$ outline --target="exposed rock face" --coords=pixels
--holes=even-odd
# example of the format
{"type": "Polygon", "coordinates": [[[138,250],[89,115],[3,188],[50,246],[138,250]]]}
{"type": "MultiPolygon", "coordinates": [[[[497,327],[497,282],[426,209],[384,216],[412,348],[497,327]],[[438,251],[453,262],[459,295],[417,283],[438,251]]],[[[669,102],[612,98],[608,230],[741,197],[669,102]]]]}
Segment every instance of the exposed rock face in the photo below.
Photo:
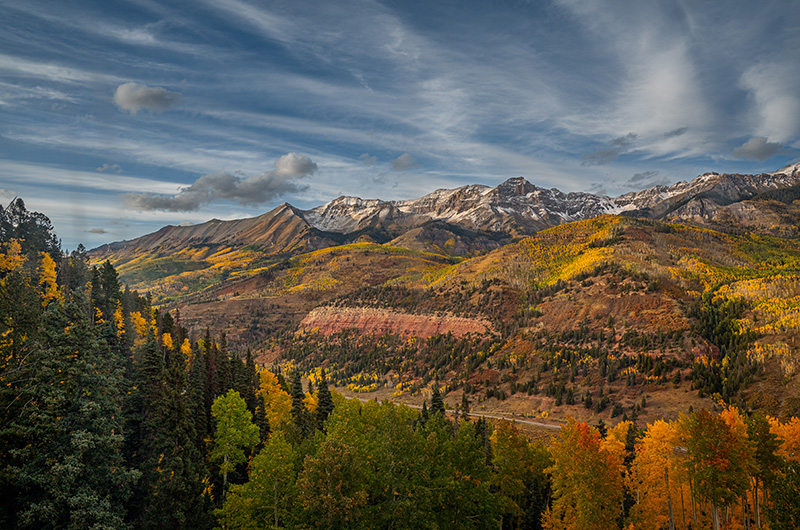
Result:
{"type": "Polygon", "coordinates": [[[328,306],[314,309],[301,322],[300,329],[306,332],[317,332],[327,335],[346,329],[357,328],[364,334],[395,334],[407,337],[427,338],[439,334],[451,333],[458,338],[471,333],[482,334],[492,329],[489,321],[451,316],[419,315],[368,307],[336,307],[328,306]]]}

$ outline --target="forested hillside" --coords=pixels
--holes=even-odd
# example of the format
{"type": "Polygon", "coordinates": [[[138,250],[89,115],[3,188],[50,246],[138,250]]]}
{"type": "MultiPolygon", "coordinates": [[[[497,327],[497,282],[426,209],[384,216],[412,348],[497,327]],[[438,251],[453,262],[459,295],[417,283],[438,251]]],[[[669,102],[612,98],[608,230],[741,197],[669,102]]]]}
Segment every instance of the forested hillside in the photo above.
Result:
{"type": "MultiPolygon", "coordinates": [[[[281,338],[289,360],[267,369],[257,365],[250,351],[229,351],[226,336],[209,330],[193,336],[183,325],[180,312],[155,309],[148,298],[123,286],[110,262],[91,267],[82,248],[65,257],[45,215],[29,212],[19,199],[1,212],[0,316],[0,524],[5,528],[137,529],[142,528],[454,528],[721,528],[795,529],[800,517],[800,421],[795,417],[774,418],[719,403],[718,412],[688,411],[672,421],[596,423],[565,421],[556,437],[532,440],[507,421],[487,422],[476,409],[475,392],[437,377],[449,362],[480,366],[510,343],[511,330],[540,318],[534,307],[566,288],[559,278],[523,300],[533,309],[513,316],[515,325],[503,324],[508,307],[488,316],[504,331],[484,338],[435,336],[422,346],[405,340],[375,342],[352,336],[281,338]],[[429,392],[421,410],[391,403],[361,402],[329,391],[329,378],[358,377],[370,366],[401,367],[412,358],[415,365],[406,367],[429,392]],[[445,406],[443,394],[459,395],[458,406],[445,406]],[[465,352],[456,362],[451,352],[465,352]]],[[[620,346],[649,344],[668,353],[682,338],[680,327],[671,335],[590,336],[586,330],[557,331],[532,337],[543,354],[532,366],[525,359],[510,359],[511,369],[535,366],[539,373],[519,389],[529,395],[542,391],[572,403],[578,400],[570,380],[591,367],[591,359],[599,359],[599,370],[635,383],[640,376],[675,380],[685,367],[667,355],[628,358],[609,353],[620,346]],[[576,349],[552,348],[549,344],[575,344],[576,349]]],[[[749,327],[728,328],[742,313],[742,303],[708,295],[695,307],[696,333],[736,353],[753,339],[734,340],[749,327]]],[[[365,290],[336,303],[344,305],[355,303],[434,310],[437,302],[413,290],[365,290]]],[[[463,315],[478,310],[509,285],[496,279],[467,294],[453,290],[449,296],[463,315]]],[[[602,263],[583,279],[604,277],[620,286],[663,289],[658,281],[602,263]]],[[[748,280],[725,287],[752,297],[770,284],[748,280]]],[[[738,391],[726,375],[719,398],[737,402],[738,391]]],[[[608,406],[607,396],[581,396],[582,407],[608,406]]],[[[486,393],[505,390],[486,385],[486,393]]],[[[774,328],[776,320],[759,321],[774,328]]]]}

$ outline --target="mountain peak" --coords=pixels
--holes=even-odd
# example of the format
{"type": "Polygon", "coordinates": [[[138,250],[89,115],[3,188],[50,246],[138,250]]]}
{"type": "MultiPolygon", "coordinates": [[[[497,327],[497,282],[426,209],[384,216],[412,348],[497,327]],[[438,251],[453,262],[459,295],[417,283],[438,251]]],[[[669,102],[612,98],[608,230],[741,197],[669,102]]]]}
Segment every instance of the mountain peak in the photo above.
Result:
{"type": "Polygon", "coordinates": [[[495,188],[498,192],[513,195],[526,195],[534,191],[538,188],[532,184],[523,177],[512,177],[503,182],[495,188]]]}

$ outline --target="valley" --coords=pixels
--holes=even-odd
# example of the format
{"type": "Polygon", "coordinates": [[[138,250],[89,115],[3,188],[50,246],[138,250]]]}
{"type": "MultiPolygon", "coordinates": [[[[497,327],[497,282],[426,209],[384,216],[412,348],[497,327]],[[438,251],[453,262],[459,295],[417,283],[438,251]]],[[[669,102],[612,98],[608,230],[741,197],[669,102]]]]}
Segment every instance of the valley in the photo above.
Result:
{"type": "Polygon", "coordinates": [[[453,409],[467,396],[476,411],[562,420],[569,416],[588,421],[669,418],[691,409],[734,403],[784,417],[800,413],[795,369],[798,353],[800,246],[791,231],[797,224],[792,199],[800,174],[797,165],[758,176],[704,174],[694,180],[612,199],[537,188],[523,179],[510,179],[496,188],[473,186],[435,192],[416,201],[391,202],[343,198],[306,212],[286,204],[258,218],[165,229],[137,240],[112,244],[91,252],[97,262],[109,259],[129,286],[150,293],[155,304],[178,313],[181,324],[200,335],[208,328],[224,333],[231,347],[251,350],[262,365],[277,366],[289,362],[308,370],[325,367],[340,392],[421,406],[437,383],[453,409]]]}

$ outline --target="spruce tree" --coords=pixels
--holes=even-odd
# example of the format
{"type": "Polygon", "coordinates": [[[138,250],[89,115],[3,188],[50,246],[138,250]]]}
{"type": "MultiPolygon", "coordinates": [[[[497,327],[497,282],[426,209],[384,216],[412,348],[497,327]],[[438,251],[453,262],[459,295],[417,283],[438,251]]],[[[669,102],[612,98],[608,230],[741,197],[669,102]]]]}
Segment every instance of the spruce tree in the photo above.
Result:
{"type": "Polygon", "coordinates": [[[269,436],[271,429],[266,413],[266,406],[263,394],[258,394],[256,399],[257,403],[253,418],[253,422],[259,429],[262,444],[266,441],[269,436]]]}
{"type": "Polygon", "coordinates": [[[197,437],[187,388],[185,363],[182,356],[175,355],[165,375],[165,380],[152,402],[145,421],[149,435],[146,445],[148,460],[144,463],[148,479],[147,492],[141,524],[143,528],[154,528],[194,529],[207,527],[211,520],[211,514],[206,508],[203,496],[203,480],[207,474],[203,458],[196,444],[197,437]]]}
{"type": "Polygon", "coordinates": [[[324,430],[325,423],[334,408],[334,404],[331,393],[328,387],[325,370],[323,368],[319,383],[317,396],[318,400],[316,414],[317,429],[324,430]]]}
{"type": "Polygon", "coordinates": [[[110,353],[99,338],[84,309],[87,304],[79,291],[74,300],[49,304],[37,337],[38,345],[28,356],[19,374],[26,384],[17,389],[24,405],[15,411],[16,417],[2,428],[3,438],[10,431],[20,437],[22,445],[4,465],[3,475],[13,479],[15,502],[11,517],[20,528],[125,528],[125,504],[139,473],[125,465],[122,449],[123,429],[121,403],[121,360],[110,353]]]}
{"type": "Polygon", "coordinates": [[[437,378],[434,384],[431,401],[431,407],[430,412],[434,415],[439,414],[443,416],[445,415],[445,409],[442,397],[438,389],[439,383],[437,378]]]}
{"type": "Polygon", "coordinates": [[[308,412],[305,406],[305,395],[303,391],[300,370],[294,372],[292,379],[291,389],[292,405],[291,411],[294,424],[303,438],[311,432],[311,427],[308,412]]]}

